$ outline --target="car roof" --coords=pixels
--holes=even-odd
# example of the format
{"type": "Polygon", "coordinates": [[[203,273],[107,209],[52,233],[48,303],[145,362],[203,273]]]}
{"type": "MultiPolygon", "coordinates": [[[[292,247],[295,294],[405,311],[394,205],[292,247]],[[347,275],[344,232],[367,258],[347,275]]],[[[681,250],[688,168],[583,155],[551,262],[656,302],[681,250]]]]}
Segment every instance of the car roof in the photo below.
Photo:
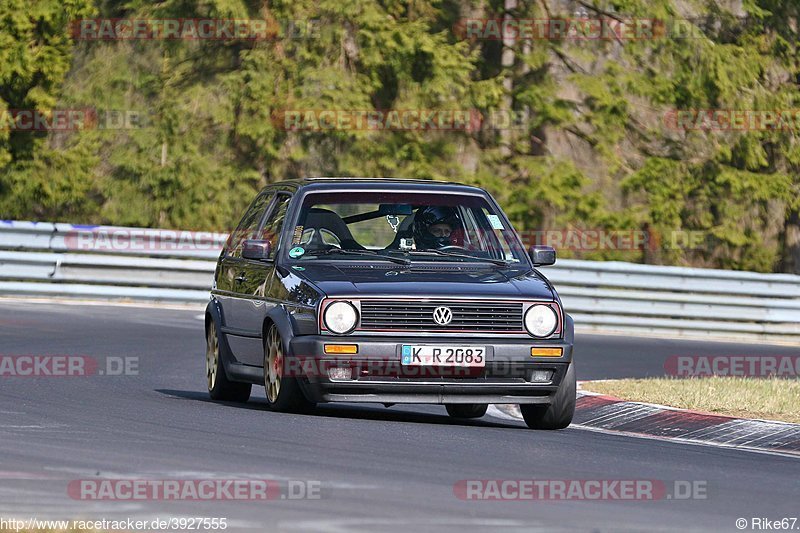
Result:
{"type": "Polygon", "coordinates": [[[393,178],[338,177],[309,177],[297,179],[280,181],[269,185],[268,187],[276,187],[281,189],[326,190],[351,190],[355,187],[367,190],[425,190],[444,192],[486,193],[483,189],[474,186],[452,182],[415,179],[393,178]]]}

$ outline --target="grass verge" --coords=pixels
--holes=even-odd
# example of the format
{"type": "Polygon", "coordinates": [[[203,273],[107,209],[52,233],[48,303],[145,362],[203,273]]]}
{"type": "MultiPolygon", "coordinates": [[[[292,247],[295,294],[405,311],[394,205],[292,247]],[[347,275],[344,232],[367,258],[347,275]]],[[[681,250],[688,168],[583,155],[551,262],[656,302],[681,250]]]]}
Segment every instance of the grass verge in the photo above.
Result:
{"type": "Polygon", "coordinates": [[[627,379],[586,382],[582,383],[582,390],[590,391],[608,395],[630,401],[651,403],[736,417],[768,419],[796,423],[800,423],[800,380],[792,379],[774,378],[708,377],[706,378],[661,378],[627,379]]]}

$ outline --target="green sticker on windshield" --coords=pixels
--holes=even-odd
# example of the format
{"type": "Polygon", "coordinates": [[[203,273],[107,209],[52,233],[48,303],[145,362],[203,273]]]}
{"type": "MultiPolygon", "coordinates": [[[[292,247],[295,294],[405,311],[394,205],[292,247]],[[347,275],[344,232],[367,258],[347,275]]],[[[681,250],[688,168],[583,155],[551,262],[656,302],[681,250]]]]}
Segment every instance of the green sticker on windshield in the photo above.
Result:
{"type": "Polygon", "coordinates": [[[303,247],[298,246],[293,248],[288,252],[288,255],[292,258],[298,258],[304,255],[305,251],[303,247]]]}

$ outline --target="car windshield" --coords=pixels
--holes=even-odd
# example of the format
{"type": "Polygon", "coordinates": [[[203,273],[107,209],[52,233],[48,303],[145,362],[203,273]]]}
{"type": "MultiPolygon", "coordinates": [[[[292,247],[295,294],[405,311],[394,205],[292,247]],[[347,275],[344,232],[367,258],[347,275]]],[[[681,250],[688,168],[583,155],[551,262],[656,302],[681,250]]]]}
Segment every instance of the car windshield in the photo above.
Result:
{"type": "Polygon", "coordinates": [[[502,264],[525,263],[525,252],[515,233],[495,207],[483,196],[464,194],[441,194],[401,192],[342,192],[312,193],[306,196],[293,231],[292,243],[287,252],[289,259],[300,261],[343,260],[371,261],[402,257],[412,261],[463,262],[502,264]]]}

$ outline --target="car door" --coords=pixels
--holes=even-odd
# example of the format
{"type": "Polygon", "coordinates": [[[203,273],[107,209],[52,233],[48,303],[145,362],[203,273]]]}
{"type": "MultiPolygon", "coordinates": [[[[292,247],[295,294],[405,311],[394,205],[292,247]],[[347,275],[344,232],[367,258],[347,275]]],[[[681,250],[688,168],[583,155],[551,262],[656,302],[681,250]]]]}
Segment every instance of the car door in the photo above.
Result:
{"type": "Polygon", "coordinates": [[[231,235],[221,258],[214,294],[222,309],[223,321],[222,328],[232,352],[234,360],[247,364],[254,364],[251,354],[253,342],[260,346],[260,339],[252,340],[252,328],[247,328],[246,311],[249,306],[242,285],[246,278],[247,263],[241,256],[243,241],[257,236],[263,222],[274,199],[274,191],[268,189],[261,192],[253,201],[245,213],[237,227],[231,235]]]}

